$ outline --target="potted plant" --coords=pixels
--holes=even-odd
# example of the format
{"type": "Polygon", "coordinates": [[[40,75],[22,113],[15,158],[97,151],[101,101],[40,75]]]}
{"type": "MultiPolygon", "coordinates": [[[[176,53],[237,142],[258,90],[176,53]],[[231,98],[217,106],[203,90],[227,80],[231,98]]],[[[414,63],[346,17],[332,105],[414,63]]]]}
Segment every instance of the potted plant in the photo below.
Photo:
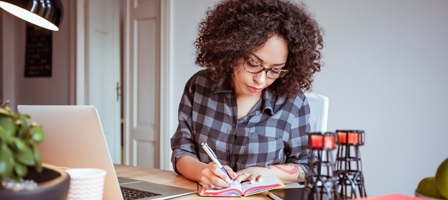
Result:
{"type": "Polygon", "coordinates": [[[44,135],[42,126],[34,122],[29,122],[30,116],[19,112],[14,112],[9,106],[8,100],[0,106],[0,199],[65,199],[68,193],[70,179],[67,173],[63,170],[49,165],[43,164],[37,146],[40,143],[44,141],[44,135]]]}

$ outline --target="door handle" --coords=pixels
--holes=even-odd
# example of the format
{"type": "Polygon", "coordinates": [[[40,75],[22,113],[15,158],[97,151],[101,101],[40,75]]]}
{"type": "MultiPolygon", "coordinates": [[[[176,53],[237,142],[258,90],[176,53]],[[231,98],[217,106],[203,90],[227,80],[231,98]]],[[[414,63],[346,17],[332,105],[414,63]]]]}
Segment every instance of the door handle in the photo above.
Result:
{"type": "Polygon", "coordinates": [[[120,84],[118,81],[116,84],[116,92],[117,102],[119,102],[121,94],[121,89],[120,84]]]}

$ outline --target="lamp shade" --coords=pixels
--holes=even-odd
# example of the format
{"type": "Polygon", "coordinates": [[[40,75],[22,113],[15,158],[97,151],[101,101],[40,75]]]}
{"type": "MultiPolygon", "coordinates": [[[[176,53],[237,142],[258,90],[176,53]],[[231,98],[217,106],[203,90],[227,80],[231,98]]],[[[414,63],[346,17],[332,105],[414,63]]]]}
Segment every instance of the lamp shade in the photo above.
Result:
{"type": "Polygon", "coordinates": [[[0,0],[0,7],[6,11],[24,20],[36,25],[50,30],[57,31],[59,30],[59,26],[62,20],[63,14],[63,8],[61,0],[0,0]]]}

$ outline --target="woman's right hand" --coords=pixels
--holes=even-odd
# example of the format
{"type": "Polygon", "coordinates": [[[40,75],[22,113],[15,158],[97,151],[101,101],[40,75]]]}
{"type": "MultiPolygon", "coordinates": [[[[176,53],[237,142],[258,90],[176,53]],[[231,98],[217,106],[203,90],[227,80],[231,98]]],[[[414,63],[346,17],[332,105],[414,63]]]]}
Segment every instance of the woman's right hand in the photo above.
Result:
{"type": "Polygon", "coordinates": [[[227,173],[226,173],[220,168],[215,164],[211,162],[206,165],[206,167],[201,171],[202,177],[201,175],[200,181],[202,185],[205,189],[221,189],[229,187],[233,182],[233,180],[236,176],[235,172],[228,166],[227,165],[223,166],[226,169],[227,173]]]}

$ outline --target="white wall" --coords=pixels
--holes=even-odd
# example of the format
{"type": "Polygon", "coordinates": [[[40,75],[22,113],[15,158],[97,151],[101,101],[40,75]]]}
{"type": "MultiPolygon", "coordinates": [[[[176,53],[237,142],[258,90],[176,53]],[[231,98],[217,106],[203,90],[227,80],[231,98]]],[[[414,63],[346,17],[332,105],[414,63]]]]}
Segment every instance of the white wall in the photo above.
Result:
{"type": "MultiPolygon", "coordinates": [[[[444,131],[447,118],[448,104],[444,101],[448,98],[448,93],[445,87],[448,83],[448,68],[446,60],[448,53],[448,27],[446,23],[448,19],[448,1],[441,0],[423,1],[416,0],[366,1],[349,0],[333,1],[315,1],[307,0],[308,7],[325,30],[325,43],[323,58],[325,65],[315,78],[314,91],[328,96],[330,100],[329,122],[328,127],[331,132],[337,129],[362,129],[366,131],[366,144],[361,149],[366,186],[368,195],[375,195],[397,193],[412,195],[420,179],[427,176],[433,176],[439,163],[448,156],[448,135],[444,131]]],[[[197,31],[197,24],[203,16],[205,9],[216,1],[204,0],[173,0],[173,52],[172,59],[174,80],[172,124],[177,125],[177,106],[185,83],[190,76],[199,69],[194,63],[194,51],[193,44],[197,31]]],[[[172,134],[176,127],[171,130],[172,134]]]]}
{"type": "Polygon", "coordinates": [[[329,130],[353,128],[366,130],[366,144],[362,149],[363,164],[367,190],[371,194],[380,194],[397,192],[412,194],[420,179],[426,176],[433,176],[438,165],[448,154],[448,148],[446,144],[448,137],[443,131],[448,107],[444,101],[448,96],[446,88],[448,71],[446,59],[448,42],[448,27],[446,23],[448,16],[448,2],[440,0],[429,3],[415,0],[367,1],[346,0],[337,2],[333,1],[309,1],[309,5],[326,32],[324,58],[326,65],[316,79],[314,91],[328,95],[330,102],[329,130]]]}
{"type": "Polygon", "coordinates": [[[217,0],[172,0],[172,34],[173,32],[172,41],[172,52],[171,59],[172,57],[173,75],[172,80],[174,80],[173,85],[173,95],[170,95],[174,98],[173,102],[174,114],[172,114],[173,125],[171,133],[173,133],[177,127],[177,112],[178,106],[185,84],[192,74],[201,69],[201,68],[194,64],[195,58],[195,49],[193,43],[197,35],[198,23],[203,19],[205,10],[210,6],[213,6],[217,0]]]}
{"type": "Polygon", "coordinates": [[[16,28],[19,23],[17,18],[13,16],[0,9],[0,15],[2,15],[1,25],[3,30],[1,35],[2,45],[2,59],[0,63],[2,66],[2,75],[1,79],[2,83],[2,101],[10,101],[11,105],[14,105],[16,97],[16,90],[15,92],[16,80],[15,71],[17,60],[15,56],[17,52],[16,44],[18,40],[15,33],[16,28]]]}

